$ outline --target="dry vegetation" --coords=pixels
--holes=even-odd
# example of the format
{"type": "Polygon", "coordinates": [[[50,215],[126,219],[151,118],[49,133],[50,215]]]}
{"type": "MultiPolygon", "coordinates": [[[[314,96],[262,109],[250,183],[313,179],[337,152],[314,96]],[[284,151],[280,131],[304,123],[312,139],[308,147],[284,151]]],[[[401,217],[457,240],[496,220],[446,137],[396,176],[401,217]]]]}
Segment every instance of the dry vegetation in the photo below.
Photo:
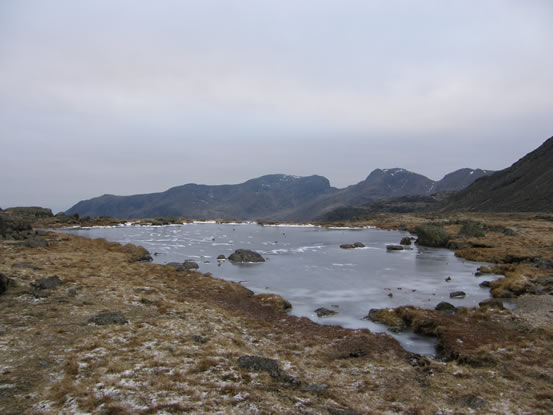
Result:
{"type": "MultiPolygon", "coordinates": [[[[407,353],[388,335],[314,324],[310,320],[286,315],[286,302],[276,296],[255,296],[242,286],[197,273],[185,274],[169,267],[139,262],[140,248],[50,233],[48,248],[30,248],[0,241],[0,271],[13,281],[0,299],[3,318],[0,327],[0,413],[5,414],[202,414],[206,413],[235,414],[463,414],[467,413],[544,414],[553,412],[553,357],[550,345],[553,339],[552,295],[521,297],[518,312],[486,308],[463,310],[454,315],[406,307],[387,313],[421,333],[439,337],[443,359],[432,359],[407,353]],[[244,355],[261,356],[279,361],[281,375],[241,368],[237,361],[244,355]],[[104,311],[122,312],[129,324],[97,326],[87,320],[104,311]],[[30,283],[54,274],[63,281],[57,289],[37,290],[30,283]]],[[[501,263],[496,270],[509,276],[492,287],[516,295],[551,280],[551,270],[536,267],[529,257],[551,258],[553,242],[553,221],[492,216],[478,219],[501,224],[518,232],[514,238],[490,232],[484,237],[466,241],[474,245],[456,252],[464,257],[501,263]],[[513,262],[513,256],[527,259],[513,262]]],[[[436,218],[392,216],[379,218],[380,226],[409,228],[436,218]]],[[[460,226],[451,219],[446,228],[453,235],[460,226]]]]}

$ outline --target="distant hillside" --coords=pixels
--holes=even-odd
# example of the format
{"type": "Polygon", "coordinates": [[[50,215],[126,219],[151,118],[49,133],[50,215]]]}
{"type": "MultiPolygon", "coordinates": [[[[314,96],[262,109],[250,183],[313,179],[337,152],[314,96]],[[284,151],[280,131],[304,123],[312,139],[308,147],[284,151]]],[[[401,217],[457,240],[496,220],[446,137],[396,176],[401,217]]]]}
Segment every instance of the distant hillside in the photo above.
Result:
{"type": "Polygon", "coordinates": [[[181,216],[200,219],[212,218],[245,220],[250,219],[266,218],[279,211],[295,207],[324,194],[335,192],[337,189],[331,187],[328,180],[321,176],[300,177],[276,174],[253,179],[241,184],[212,186],[206,185],[188,184],[172,188],[164,192],[129,196],[121,196],[107,195],[79,202],[65,213],[70,214],[76,213],[88,216],[108,216],[124,218],[132,218],[166,216],[181,216]]]}
{"type": "Polygon", "coordinates": [[[377,169],[371,172],[365,180],[343,189],[337,189],[330,186],[328,179],[321,176],[300,177],[275,174],[253,179],[241,184],[216,186],[189,184],[172,188],[164,192],[130,196],[121,196],[107,195],[79,202],[65,213],[70,214],[78,213],[83,216],[109,216],[123,218],[132,218],[166,216],[183,216],[189,218],[203,219],[210,218],[248,220],[309,221],[337,208],[357,206],[392,197],[423,195],[427,196],[435,192],[436,188],[458,189],[482,174],[483,170],[463,169],[445,176],[441,181],[436,182],[422,175],[398,168],[392,169],[377,169]]]}
{"type": "Polygon", "coordinates": [[[544,211],[549,212],[553,211],[553,137],[551,137],[538,148],[521,159],[508,168],[497,172],[489,176],[483,177],[476,181],[470,186],[454,195],[447,201],[444,210],[451,211],[487,211],[506,212],[517,211],[521,212],[528,211],[544,211]]]}

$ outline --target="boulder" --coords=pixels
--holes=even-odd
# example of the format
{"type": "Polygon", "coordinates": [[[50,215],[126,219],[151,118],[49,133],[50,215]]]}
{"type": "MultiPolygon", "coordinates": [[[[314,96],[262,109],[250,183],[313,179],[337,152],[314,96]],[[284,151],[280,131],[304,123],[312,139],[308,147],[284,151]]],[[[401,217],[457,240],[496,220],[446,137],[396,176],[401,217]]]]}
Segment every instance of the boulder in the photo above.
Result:
{"type": "Polygon", "coordinates": [[[386,247],[387,251],[399,251],[404,250],[404,247],[401,245],[387,245],[386,247]]]}
{"type": "Polygon", "coordinates": [[[340,245],[340,248],[345,249],[349,249],[362,248],[366,246],[362,243],[360,242],[356,242],[352,244],[344,244],[340,245]]]}
{"type": "Polygon", "coordinates": [[[435,308],[435,310],[449,314],[455,314],[457,309],[456,308],[455,306],[447,302],[440,302],[435,308]]]}
{"type": "Polygon", "coordinates": [[[243,355],[238,360],[238,364],[240,368],[250,370],[267,372],[271,377],[276,378],[281,378],[281,373],[278,362],[276,360],[257,356],[247,355],[243,355]]]}
{"type": "Polygon", "coordinates": [[[450,298],[454,299],[458,299],[463,298],[466,296],[466,293],[462,291],[454,291],[449,294],[450,298]]]}
{"type": "Polygon", "coordinates": [[[482,288],[491,288],[491,282],[489,281],[484,281],[479,284],[479,286],[482,288]]]}
{"type": "Polygon", "coordinates": [[[326,308],[319,308],[313,311],[319,316],[317,317],[326,317],[331,316],[337,314],[337,312],[326,308]]]}
{"type": "Polygon", "coordinates": [[[9,285],[9,281],[10,281],[8,277],[1,273],[0,274],[0,295],[4,293],[7,289],[9,285]]]}
{"type": "Polygon", "coordinates": [[[199,269],[199,265],[195,262],[191,260],[187,260],[182,263],[172,262],[166,264],[167,266],[174,267],[176,271],[183,272],[190,272],[199,269]]]}
{"type": "Polygon", "coordinates": [[[217,260],[222,261],[226,260],[226,257],[225,256],[221,254],[222,255],[217,256],[217,260]]]}
{"type": "Polygon", "coordinates": [[[265,259],[258,253],[254,251],[245,249],[238,249],[228,257],[228,260],[234,263],[252,263],[265,262],[265,259]]]}
{"type": "Polygon", "coordinates": [[[410,237],[403,237],[400,242],[400,245],[405,245],[410,246],[412,241],[410,237]]]}
{"type": "Polygon", "coordinates": [[[40,279],[30,284],[35,288],[40,290],[49,289],[55,289],[62,284],[62,282],[57,275],[53,275],[45,278],[40,279]]]}
{"type": "Polygon", "coordinates": [[[121,325],[129,323],[125,316],[120,312],[102,312],[88,320],[88,323],[99,325],[101,326],[106,325],[117,324],[121,325]]]}

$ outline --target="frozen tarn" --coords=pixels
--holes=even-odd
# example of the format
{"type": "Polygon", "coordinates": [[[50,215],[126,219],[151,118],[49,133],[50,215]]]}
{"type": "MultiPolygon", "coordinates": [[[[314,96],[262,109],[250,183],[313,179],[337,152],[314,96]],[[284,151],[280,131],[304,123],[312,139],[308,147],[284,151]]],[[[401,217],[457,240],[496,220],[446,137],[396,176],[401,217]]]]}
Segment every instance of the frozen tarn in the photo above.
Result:
{"type": "MultiPolygon", "coordinates": [[[[154,255],[154,263],[182,262],[192,258],[215,258],[222,254],[226,256],[235,250],[246,247],[262,254],[266,258],[266,263],[237,265],[229,262],[211,261],[200,265],[201,272],[209,272],[215,277],[237,282],[257,293],[276,293],[287,299],[293,306],[292,315],[307,317],[322,324],[337,324],[349,328],[366,328],[373,331],[388,332],[385,326],[361,319],[373,308],[386,308],[410,305],[433,309],[441,301],[450,302],[456,306],[477,306],[480,301],[489,298],[489,291],[478,286],[482,279],[475,278],[474,273],[481,264],[457,258],[452,251],[415,246],[411,249],[398,252],[386,252],[386,245],[399,243],[402,237],[410,235],[406,232],[378,230],[374,228],[332,229],[316,226],[261,226],[254,224],[240,226],[204,222],[195,224],[149,229],[141,227],[125,227],[64,230],[68,233],[146,246],[151,253],[163,251],[163,255],[154,255]],[[354,240],[363,243],[368,249],[343,250],[338,246],[354,240]],[[320,307],[330,308],[339,314],[319,319],[313,311],[320,307]],[[467,295],[461,299],[449,299],[451,291],[464,291],[467,295]]],[[[434,340],[407,333],[393,334],[407,350],[423,354],[433,354],[434,340]]]]}

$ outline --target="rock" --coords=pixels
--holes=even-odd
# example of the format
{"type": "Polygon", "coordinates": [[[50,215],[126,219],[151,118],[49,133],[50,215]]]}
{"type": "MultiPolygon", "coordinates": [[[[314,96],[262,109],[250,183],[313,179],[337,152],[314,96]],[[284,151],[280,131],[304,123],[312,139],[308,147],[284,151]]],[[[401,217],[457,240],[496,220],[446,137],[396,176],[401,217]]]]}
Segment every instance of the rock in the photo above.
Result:
{"type": "Polygon", "coordinates": [[[491,298],[486,300],[479,302],[479,306],[482,308],[490,308],[499,309],[503,310],[505,308],[503,302],[500,300],[495,298],[491,298]]]}
{"type": "Polygon", "coordinates": [[[4,293],[8,288],[9,284],[10,281],[8,277],[1,273],[0,274],[0,295],[4,293]]]}
{"type": "Polygon", "coordinates": [[[185,271],[189,271],[199,269],[199,265],[195,262],[191,260],[186,260],[182,265],[185,271]]]}
{"type": "Polygon", "coordinates": [[[404,247],[401,245],[387,245],[386,247],[387,251],[399,251],[404,250],[404,247]]]}
{"type": "Polygon", "coordinates": [[[331,316],[337,314],[337,312],[326,308],[319,308],[313,311],[319,316],[317,317],[326,317],[331,316]]]}
{"type": "Polygon", "coordinates": [[[247,355],[243,355],[238,360],[238,364],[240,368],[250,370],[267,372],[271,377],[276,378],[280,378],[281,374],[278,362],[276,360],[257,356],[247,355]]]}
{"type": "Polygon", "coordinates": [[[41,238],[30,238],[32,239],[27,239],[19,245],[26,247],[31,248],[44,248],[49,246],[47,241],[41,238]]]}
{"type": "Polygon", "coordinates": [[[234,263],[250,263],[265,262],[265,259],[259,254],[257,252],[245,249],[238,249],[228,257],[228,260],[234,263]]]}
{"type": "Polygon", "coordinates": [[[226,260],[226,257],[223,255],[219,255],[217,258],[217,260],[221,261],[226,260]]]}
{"type": "Polygon", "coordinates": [[[400,242],[400,245],[405,245],[410,246],[412,241],[410,237],[403,237],[400,242]]]}
{"type": "Polygon", "coordinates": [[[119,324],[120,325],[127,324],[128,322],[123,313],[119,312],[101,312],[87,321],[90,323],[102,326],[103,325],[119,324]]]}
{"type": "Polygon", "coordinates": [[[329,415],[362,415],[358,412],[350,409],[337,408],[327,407],[327,412],[328,410],[329,415]]]}
{"type": "Polygon", "coordinates": [[[172,262],[166,264],[167,266],[174,267],[176,271],[183,272],[188,272],[199,269],[199,265],[195,262],[191,260],[187,260],[182,263],[172,262]]]}
{"type": "Polygon", "coordinates": [[[340,245],[340,248],[345,249],[349,249],[362,248],[366,246],[362,243],[360,242],[356,242],[352,244],[344,244],[340,245]]]}
{"type": "Polygon", "coordinates": [[[312,384],[305,385],[299,390],[302,392],[319,394],[323,393],[328,389],[328,385],[327,384],[323,384],[311,383],[312,384]]]}
{"type": "Polygon", "coordinates": [[[549,270],[553,269],[553,263],[550,261],[543,258],[538,258],[536,261],[535,266],[536,268],[549,270]]]}
{"type": "Polygon", "coordinates": [[[453,299],[457,299],[464,298],[466,295],[466,293],[462,291],[453,291],[455,292],[451,292],[449,296],[453,299]]]}
{"type": "Polygon", "coordinates": [[[451,276],[449,276],[446,278],[445,279],[446,282],[450,282],[452,280],[451,276]]]}
{"type": "Polygon", "coordinates": [[[438,311],[450,314],[455,314],[457,309],[456,308],[455,306],[447,302],[440,302],[435,308],[436,311],[438,311]]]}
{"type": "Polygon", "coordinates": [[[482,288],[491,288],[491,282],[489,281],[484,281],[479,284],[479,286],[482,288]]]}
{"type": "Polygon", "coordinates": [[[201,344],[205,344],[209,341],[208,338],[204,337],[200,335],[192,335],[191,338],[194,342],[201,344]]]}
{"type": "Polygon", "coordinates": [[[467,395],[462,397],[452,399],[453,403],[460,406],[467,407],[474,409],[481,409],[487,406],[488,402],[484,399],[474,395],[467,395]]]}
{"type": "Polygon", "coordinates": [[[38,280],[31,284],[34,288],[41,290],[48,289],[54,289],[58,287],[58,286],[62,284],[62,282],[57,275],[54,275],[38,280]]]}

